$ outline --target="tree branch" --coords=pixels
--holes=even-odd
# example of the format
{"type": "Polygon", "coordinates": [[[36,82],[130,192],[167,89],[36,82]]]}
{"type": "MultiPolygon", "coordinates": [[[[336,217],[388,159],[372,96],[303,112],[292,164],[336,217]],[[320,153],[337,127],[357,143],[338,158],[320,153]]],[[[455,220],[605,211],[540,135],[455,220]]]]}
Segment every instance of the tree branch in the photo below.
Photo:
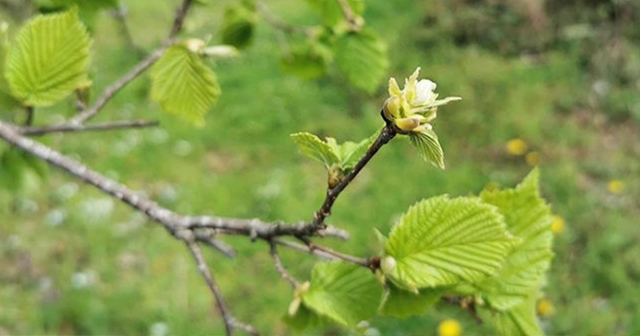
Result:
{"type": "Polygon", "coordinates": [[[270,253],[274,260],[274,263],[277,271],[280,273],[281,277],[290,283],[294,289],[299,286],[299,282],[292,277],[287,271],[282,263],[277,250],[277,243],[273,239],[269,241],[270,247],[270,253]]]}
{"type": "Polygon", "coordinates": [[[226,306],[219,288],[207,266],[201,251],[197,244],[192,238],[190,239],[186,238],[185,242],[193,256],[197,264],[197,268],[205,280],[210,290],[214,296],[218,309],[223,318],[225,326],[226,334],[229,336],[233,334],[233,326],[232,324],[233,318],[230,314],[226,306]]]}
{"type": "Polygon", "coordinates": [[[114,83],[105,89],[103,93],[89,109],[80,113],[75,117],[69,120],[67,124],[75,125],[82,124],[95,116],[106,104],[110,99],[130,82],[137,77],[159,59],[173,42],[174,38],[182,29],[185,17],[193,0],[183,0],[175,15],[174,22],[169,34],[162,46],[157,49],[140,62],[130,71],[114,83]]]}
{"type": "Polygon", "coordinates": [[[313,30],[308,27],[292,25],[283,21],[272,13],[266,5],[262,2],[257,2],[256,6],[259,16],[263,18],[265,22],[274,28],[288,34],[302,34],[307,36],[311,36],[313,34],[313,30]]]}
{"type": "Polygon", "coordinates": [[[170,44],[171,43],[166,43],[157,49],[136,65],[135,67],[122,77],[105,89],[102,94],[90,108],[83,111],[67,122],[67,124],[76,126],[84,123],[95,116],[106,104],[110,100],[122,89],[130,82],[140,75],[159,59],[164,53],[170,44]]]}
{"type": "Polygon", "coordinates": [[[133,120],[127,120],[123,121],[119,121],[93,124],[88,125],[80,124],[70,124],[54,125],[39,127],[23,127],[17,130],[20,134],[28,136],[40,136],[52,133],[86,132],[91,131],[102,131],[120,129],[126,129],[139,128],[154,127],[159,125],[159,121],[133,120]]]}
{"type": "Polygon", "coordinates": [[[355,178],[364,167],[373,157],[381,147],[388,143],[397,134],[392,125],[393,124],[387,123],[381,131],[378,137],[364,155],[342,181],[333,188],[328,188],[326,194],[324,202],[319,210],[315,212],[312,224],[311,231],[324,229],[327,225],[323,222],[331,213],[331,208],[338,197],[344,190],[355,178]]]}

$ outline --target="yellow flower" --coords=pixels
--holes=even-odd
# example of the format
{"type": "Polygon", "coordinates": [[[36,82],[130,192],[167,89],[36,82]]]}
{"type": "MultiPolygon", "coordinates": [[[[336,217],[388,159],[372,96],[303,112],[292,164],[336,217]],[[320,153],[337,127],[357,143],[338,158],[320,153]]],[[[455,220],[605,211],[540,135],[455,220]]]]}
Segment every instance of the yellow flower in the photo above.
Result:
{"type": "Polygon", "coordinates": [[[527,164],[528,165],[533,167],[538,165],[540,162],[541,161],[539,152],[533,151],[528,153],[527,153],[525,157],[525,161],[527,164]]]}
{"type": "Polygon", "coordinates": [[[434,91],[438,85],[427,79],[418,80],[420,68],[418,67],[408,79],[405,79],[405,87],[401,90],[395,78],[390,78],[389,83],[389,93],[390,97],[386,100],[383,108],[383,112],[386,119],[393,122],[396,127],[402,132],[414,132],[419,133],[425,130],[431,130],[433,126],[429,123],[436,118],[438,106],[445,105],[452,101],[456,101],[462,99],[459,97],[448,97],[444,99],[437,100],[438,95],[434,91]]]}
{"type": "Polygon", "coordinates": [[[555,215],[551,215],[552,221],[551,229],[553,233],[558,234],[562,234],[560,233],[564,232],[565,226],[565,222],[563,218],[559,216],[555,215]]]}
{"type": "Polygon", "coordinates": [[[619,194],[623,192],[625,188],[625,186],[624,182],[620,180],[615,179],[610,181],[609,182],[607,186],[608,191],[612,194],[619,194]]]}
{"type": "Polygon", "coordinates": [[[528,145],[522,139],[518,138],[515,138],[508,141],[506,147],[508,153],[512,155],[518,156],[522,156],[526,153],[528,149],[528,145]]]}
{"type": "Polygon", "coordinates": [[[555,310],[555,308],[553,304],[550,300],[546,299],[542,299],[538,302],[537,307],[537,311],[539,316],[544,317],[548,317],[554,314],[555,310]]]}
{"type": "Polygon", "coordinates": [[[439,324],[438,329],[438,335],[441,336],[460,336],[462,333],[462,328],[458,322],[456,320],[452,319],[446,319],[439,324]]]}

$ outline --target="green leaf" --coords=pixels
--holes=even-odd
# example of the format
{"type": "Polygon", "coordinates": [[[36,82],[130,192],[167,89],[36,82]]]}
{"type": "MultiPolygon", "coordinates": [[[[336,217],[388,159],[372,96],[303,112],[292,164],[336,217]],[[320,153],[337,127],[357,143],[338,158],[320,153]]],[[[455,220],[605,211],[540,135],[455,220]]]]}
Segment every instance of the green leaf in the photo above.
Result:
{"type": "Polygon", "coordinates": [[[382,287],[373,274],[368,270],[359,266],[342,262],[319,263],[314,267],[311,278],[311,288],[303,297],[303,303],[313,311],[343,325],[354,326],[360,321],[368,319],[376,314],[382,295],[382,287]]]}
{"type": "MultiPolygon", "coordinates": [[[[324,25],[331,27],[336,26],[345,20],[343,10],[338,1],[334,0],[306,0],[314,10],[320,14],[324,25]]],[[[348,3],[353,13],[357,15],[361,15],[364,9],[364,0],[347,0],[348,3]]]]}
{"type": "Polygon", "coordinates": [[[4,187],[13,192],[18,193],[23,193],[36,192],[42,180],[46,179],[48,175],[48,167],[46,162],[16,148],[7,148],[0,156],[0,187],[4,187]]]}
{"type": "Polygon", "coordinates": [[[421,133],[410,132],[409,135],[410,142],[417,148],[422,158],[435,166],[443,169],[445,168],[444,161],[444,154],[435,132],[431,130],[425,130],[421,133]]]}
{"type": "Polygon", "coordinates": [[[375,133],[374,135],[357,143],[353,142],[347,141],[340,145],[339,146],[339,152],[340,164],[343,169],[347,170],[353,168],[358,161],[364,156],[370,146],[371,146],[378,136],[378,133],[375,133]]]}
{"type": "Polygon", "coordinates": [[[151,98],[160,104],[164,110],[200,126],[204,124],[204,116],[216,101],[220,93],[220,89],[215,74],[196,53],[191,52],[182,44],[170,47],[151,69],[152,86],[151,91],[151,98]]]}
{"type": "Polygon", "coordinates": [[[339,159],[335,151],[325,142],[321,140],[316,136],[310,133],[304,132],[292,134],[290,136],[294,142],[298,145],[301,152],[305,155],[324,164],[328,170],[333,164],[339,163],[339,159]]]}
{"type": "Polygon", "coordinates": [[[90,40],[86,29],[78,19],[77,10],[73,9],[62,13],[46,15],[40,15],[26,24],[19,32],[8,53],[5,66],[5,74],[13,95],[28,106],[47,106],[55,103],[67,96],[87,80],[87,69],[89,62],[89,54],[90,40]]]}
{"type": "Polygon", "coordinates": [[[389,63],[386,54],[386,46],[375,34],[368,30],[364,29],[358,32],[350,32],[339,37],[335,44],[335,61],[339,69],[353,85],[367,92],[372,93],[379,85],[386,75],[389,63]]]}
{"type": "Polygon", "coordinates": [[[536,296],[534,295],[530,295],[518,304],[518,305],[503,313],[498,313],[496,320],[496,326],[500,335],[509,336],[542,336],[544,334],[539,325],[535,312],[536,296]]]}
{"type": "Polygon", "coordinates": [[[309,328],[316,328],[325,325],[327,321],[321,316],[315,313],[303,304],[302,304],[293,316],[287,314],[283,317],[283,321],[288,325],[293,328],[297,330],[301,330],[309,328]]]}
{"type": "Polygon", "coordinates": [[[306,39],[305,42],[295,43],[291,44],[289,52],[283,54],[280,62],[281,68],[284,72],[297,76],[304,79],[314,79],[320,77],[326,73],[327,64],[332,55],[330,50],[325,46],[319,43],[310,44],[306,39]]]}
{"type": "Polygon", "coordinates": [[[479,199],[465,197],[450,199],[445,195],[422,201],[412,206],[392,229],[385,247],[386,256],[392,256],[398,264],[388,276],[401,287],[415,292],[419,288],[453,285],[463,281],[475,283],[496,274],[502,265],[509,250],[518,243],[518,239],[510,235],[507,231],[502,217],[495,207],[482,203],[479,199]]]}
{"type": "Polygon", "coordinates": [[[552,240],[550,208],[540,196],[538,188],[539,170],[533,170],[515,189],[484,191],[481,195],[482,200],[497,207],[504,216],[508,229],[512,234],[522,239],[522,243],[511,251],[502,270],[495,278],[489,279],[477,285],[482,294],[492,307],[499,310],[506,310],[518,304],[533,291],[540,287],[553,255],[552,250],[552,240]]]}
{"type": "Polygon", "coordinates": [[[389,284],[389,287],[387,297],[381,310],[381,314],[401,318],[406,318],[415,315],[422,315],[432,306],[437,303],[446,291],[446,288],[428,288],[422,289],[417,293],[400,289],[392,284],[389,284]]]}
{"type": "Polygon", "coordinates": [[[234,2],[227,6],[225,12],[221,30],[222,40],[224,44],[231,45],[239,49],[247,47],[252,41],[254,33],[256,18],[255,8],[249,4],[234,2]]]}

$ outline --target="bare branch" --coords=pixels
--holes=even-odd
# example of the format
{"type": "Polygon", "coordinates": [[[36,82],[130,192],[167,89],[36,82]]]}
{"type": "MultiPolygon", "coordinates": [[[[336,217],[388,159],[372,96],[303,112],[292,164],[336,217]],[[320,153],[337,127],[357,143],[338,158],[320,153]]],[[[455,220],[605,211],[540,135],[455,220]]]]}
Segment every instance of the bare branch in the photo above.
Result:
{"type": "Polygon", "coordinates": [[[199,271],[205,280],[216,301],[218,309],[223,318],[227,335],[233,335],[233,318],[230,314],[228,309],[226,306],[219,288],[207,266],[201,251],[196,242],[192,239],[185,239],[186,244],[195,259],[199,271]]]}
{"type": "Polygon", "coordinates": [[[309,36],[313,35],[313,31],[310,27],[298,26],[287,23],[283,21],[272,13],[268,7],[262,2],[257,2],[256,6],[258,14],[263,18],[265,22],[274,28],[288,34],[301,34],[309,36]]]}
{"type": "Polygon", "coordinates": [[[273,257],[276,270],[280,273],[281,277],[290,283],[294,289],[299,286],[299,282],[292,277],[287,271],[282,263],[282,262],[278,253],[276,243],[273,239],[269,241],[270,247],[270,252],[272,257],[273,257]]]}
{"type": "Polygon", "coordinates": [[[81,124],[70,124],[54,125],[39,127],[25,127],[18,129],[19,133],[28,136],[39,136],[54,133],[83,132],[94,131],[102,131],[120,129],[128,129],[139,128],[154,127],[159,125],[159,121],[133,120],[126,120],[124,121],[119,121],[85,125],[81,124]]]}
{"type": "Polygon", "coordinates": [[[357,30],[361,28],[363,24],[362,20],[359,20],[358,16],[353,12],[353,10],[347,1],[348,0],[336,0],[340,6],[342,10],[344,16],[346,20],[351,26],[351,28],[357,30]]]}
{"type": "Polygon", "coordinates": [[[193,230],[193,232],[197,241],[208,245],[214,248],[223,254],[230,258],[234,258],[236,256],[236,252],[234,248],[226,243],[220,240],[215,238],[215,231],[212,229],[196,229],[198,230],[193,230]]]}
{"type": "Polygon", "coordinates": [[[80,113],[75,117],[69,120],[68,124],[76,125],[84,123],[95,116],[106,104],[110,99],[130,82],[137,77],[159,59],[173,42],[174,37],[180,32],[183,26],[184,19],[192,3],[192,0],[183,0],[183,1],[176,13],[173,25],[169,34],[163,45],[150,54],[125,75],[114,83],[105,89],[101,96],[98,98],[91,108],[80,113]]]}
{"type": "MultiPolygon", "coordinates": [[[[218,233],[230,233],[243,235],[258,239],[268,240],[277,236],[309,236],[309,224],[303,222],[289,225],[282,222],[272,223],[266,223],[257,219],[244,219],[209,216],[188,216],[180,215],[169,209],[163,207],[142,195],[70,158],[47,146],[19,134],[20,129],[15,125],[0,121],[0,137],[9,143],[59,168],[110,195],[122,202],[143,213],[149,218],[165,227],[172,235],[178,235],[181,231],[202,228],[216,229],[218,233]]],[[[332,229],[326,232],[322,230],[316,231],[315,235],[338,235],[344,238],[341,230],[332,229]]]]}
{"type": "Polygon", "coordinates": [[[185,18],[192,3],[192,0],[184,0],[180,6],[177,11],[175,16],[173,25],[170,31],[168,38],[170,40],[174,38],[182,29],[185,18]]]}
{"type": "Polygon", "coordinates": [[[326,189],[327,191],[324,202],[319,210],[315,212],[312,225],[311,231],[322,229],[326,227],[324,220],[330,215],[332,206],[337,198],[344,190],[355,178],[364,167],[373,157],[381,147],[388,143],[397,134],[391,123],[387,123],[380,133],[378,137],[370,147],[365,154],[341,182],[333,188],[326,189]]]}
{"type": "Polygon", "coordinates": [[[367,259],[354,256],[335,251],[326,247],[321,246],[304,240],[306,245],[301,244],[281,239],[272,239],[275,243],[298,251],[310,253],[322,258],[332,260],[342,260],[361,266],[368,268],[374,268],[374,259],[376,258],[367,259]]]}
{"type": "Polygon", "coordinates": [[[165,43],[164,45],[157,49],[136,65],[135,67],[122,77],[104,90],[102,94],[90,108],[80,113],[76,116],[68,121],[67,124],[74,125],[80,125],[92,118],[103,108],[110,99],[130,82],[140,75],[161,57],[170,44],[171,43],[165,43]]]}

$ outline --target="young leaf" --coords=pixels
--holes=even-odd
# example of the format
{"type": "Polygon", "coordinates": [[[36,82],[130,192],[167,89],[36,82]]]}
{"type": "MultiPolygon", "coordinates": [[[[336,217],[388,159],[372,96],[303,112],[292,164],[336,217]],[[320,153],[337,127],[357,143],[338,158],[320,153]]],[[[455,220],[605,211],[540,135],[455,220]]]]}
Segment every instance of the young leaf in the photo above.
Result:
{"type": "Polygon", "coordinates": [[[444,161],[444,154],[435,132],[431,130],[425,130],[420,133],[415,133],[413,132],[409,133],[409,137],[410,141],[418,150],[423,159],[437,167],[444,169],[445,168],[444,161]]]}
{"type": "Polygon", "coordinates": [[[522,244],[514,248],[508,256],[504,267],[497,276],[478,284],[477,287],[493,308],[500,310],[505,310],[515,306],[540,286],[546,271],[549,267],[553,254],[551,249],[552,239],[550,209],[539,195],[538,186],[539,172],[534,170],[514,189],[491,191],[484,191],[481,195],[482,200],[497,207],[504,216],[509,232],[522,239],[522,244]]]}
{"type": "Polygon", "coordinates": [[[372,93],[379,85],[385,77],[388,66],[388,60],[386,54],[386,46],[375,34],[370,31],[365,29],[358,32],[350,32],[341,36],[336,42],[335,47],[335,61],[339,69],[353,85],[367,92],[372,93]]]}
{"type": "Polygon", "coordinates": [[[321,140],[316,136],[310,133],[305,132],[301,132],[290,135],[293,141],[298,145],[300,150],[303,154],[324,164],[328,170],[333,164],[339,163],[339,159],[335,151],[325,142],[321,140]]]}
{"type": "Polygon", "coordinates": [[[288,325],[297,330],[301,330],[311,328],[320,327],[326,324],[326,320],[321,316],[315,313],[303,304],[302,304],[293,316],[286,314],[283,318],[284,322],[288,325]]]}
{"type": "Polygon", "coordinates": [[[340,154],[340,164],[343,169],[351,169],[361,159],[378,136],[378,133],[375,133],[374,135],[357,143],[347,141],[341,145],[340,154]]]}
{"type": "Polygon", "coordinates": [[[256,18],[255,9],[248,5],[240,3],[232,3],[226,8],[223,22],[221,30],[223,44],[231,45],[239,49],[246,47],[249,45],[253,37],[256,18]]]}
{"type": "Polygon", "coordinates": [[[392,256],[398,264],[388,276],[400,287],[416,292],[418,288],[453,285],[463,281],[475,283],[495,274],[501,267],[509,250],[519,241],[507,232],[503,219],[495,207],[482,203],[479,199],[465,197],[450,199],[445,195],[422,201],[412,206],[392,229],[385,247],[386,255],[392,256]]]}
{"type": "Polygon", "coordinates": [[[496,318],[496,326],[500,335],[509,336],[540,336],[544,335],[538,323],[535,311],[536,296],[530,294],[525,300],[521,301],[518,305],[504,312],[498,314],[496,318]]]}
{"type": "Polygon", "coordinates": [[[437,303],[445,292],[445,288],[429,288],[421,289],[419,293],[403,290],[390,283],[387,296],[381,311],[382,314],[399,318],[405,318],[416,315],[422,315],[432,306],[437,303]]]}
{"type": "Polygon", "coordinates": [[[28,106],[46,106],[54,104],[68,95],[87,79],[87,67],[89,63],[89,54],[90,40],[86,29],[79,20],[76,8],[62,13],[38,16],[23,27],[9,49],[5,67],[5,75],[13,95],[28,106]]]}
{"type": "Polygon", "coordinates": [[[345,326],[354,326],[359,322],[375,315],[381,300],[382,292],[382,287],[373,274],[365,268],[355,265],[342,262],[317,263],[313,270],[311,280],[311,288],[303,297],[303,303],[313,311],[345,326]]]}
{"type": "Polygon", "coordinates": [[[190,51],[185,45],[180,44],[170,47],[151,69],[152,86],[151,91],[151,98],[160,104],[164,110],[194,123],[199,126],[204,125],[204,116],[209,109],[216,101],[220,93],[220,89],[215,74],[196,53],[190,51]]]}
{"type": "MultiPolygon", "coordinates": [[[[311,7],[319,13],[325,26],[333,27],[344,21],[344,12],[338,1],[334,0],[307,0],[311,7]]],[[[358,15],[362,14],[364,7],[364,0],[346,0],[347,3],[354,14],[358,15]]]]}

